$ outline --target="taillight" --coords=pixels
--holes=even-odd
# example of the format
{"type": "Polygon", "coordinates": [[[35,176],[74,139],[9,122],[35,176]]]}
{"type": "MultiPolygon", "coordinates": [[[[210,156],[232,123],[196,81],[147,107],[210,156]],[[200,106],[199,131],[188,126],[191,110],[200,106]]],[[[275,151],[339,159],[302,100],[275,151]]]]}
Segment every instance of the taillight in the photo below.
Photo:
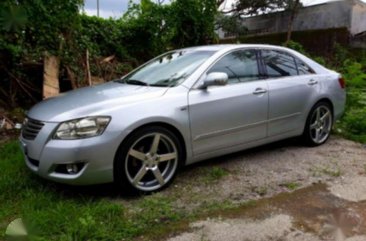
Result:
{"type": "Polygon", "coordinates": [[[345,79],[342,77],[341,78],[340,76],[339,81],[340,86],[343,90],[346,86],[345,79]]]}

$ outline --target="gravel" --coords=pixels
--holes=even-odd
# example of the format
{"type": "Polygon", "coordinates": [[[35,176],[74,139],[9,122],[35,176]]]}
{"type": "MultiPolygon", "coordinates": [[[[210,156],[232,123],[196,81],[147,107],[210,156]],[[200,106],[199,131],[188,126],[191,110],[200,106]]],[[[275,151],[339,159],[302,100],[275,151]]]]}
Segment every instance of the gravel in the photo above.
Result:
{"type": "MultiPolygon", "coordinates": [[[[172,187],[166,189],[160,194],[168,197],[175,196],[174,203],[177,209],[193,210],[197,208],[207,208],[212,203],[221,203],[228,202],[234,204],[241,204],[251,200],[273,197],[277,194],[311,186],[316,183],[325,183],[328,187],[329,192],[341,200],[356,202],[366,200],[366,149],[363,145],[337,137],[332,136],[326,144],[313,148],[305,147],[295,140],[285,141],[211,160],[185,168],[177,177],[172,187]],[[222,175],[212,178],[218,170],[222,170],[222,175]]],[[[259,219],[251,219],[247,217],[243,217],[232,219],[212,219],[191,223],[188,231],[171,237],[169,241],[223,240],[227,241],[236,240],[247,240],[260,241],[264,240],[303,241],[313,241],[322,240],[321,235],[303,230],[294,224],[293,219],[289,214],[276,213],[276,215],[270,213],[259,219]]],[[[361,234],[345,237],[340,233],[335,232],[332,240],[341,241],[351,241],[366,240],[366,236],[361,234]]],[[[335,201],[335,205],[341,201],[335,201]]]]}
{"type": "Polygon", "coordinates": [[[340,138],[332,136],[327,143],[321,146],[311,148],[303,146],[297,140],[290,140],[276,143],[262,147],[210,160],[185,168],[177,177],[172,186],[163,191],[162,195],[175,196],[177,208],[193,209],[198,206],[206,205],[207,203],[227,201],[240,204],[249,200],[254,200],[266,197],[271,197],[279,193],[286,192],[320,182],[329,184],[339,183],[346,178],[366,174],[366,150],[361,144],[340,138]],[[211,178],[215,169],[219,169],[226,173],[220,178],[211,178]]]}

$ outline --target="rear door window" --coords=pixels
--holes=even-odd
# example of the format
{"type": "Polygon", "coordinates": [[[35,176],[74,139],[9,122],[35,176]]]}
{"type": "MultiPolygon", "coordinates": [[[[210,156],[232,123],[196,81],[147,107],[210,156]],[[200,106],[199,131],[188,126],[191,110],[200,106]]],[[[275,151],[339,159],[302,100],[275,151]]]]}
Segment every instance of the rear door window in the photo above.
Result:
{"type": "Polygon", "coordinates": [[[296,62],[299,74],[300,75],[304,75],[315,74],[315,71],[313,70],[306,64],[302,61],[300,59],[296,58],[296,62]]]}
{"type": "Polygon", "coordinates": [[[270,78],[277,78],[289,76],[294,76],[298,75],[298,71],[297,66],[295,60],[295,58],[290,55],[280,51],[272,50],[262,50],[262,58],[266,69],[267,75],[270,78]]]}

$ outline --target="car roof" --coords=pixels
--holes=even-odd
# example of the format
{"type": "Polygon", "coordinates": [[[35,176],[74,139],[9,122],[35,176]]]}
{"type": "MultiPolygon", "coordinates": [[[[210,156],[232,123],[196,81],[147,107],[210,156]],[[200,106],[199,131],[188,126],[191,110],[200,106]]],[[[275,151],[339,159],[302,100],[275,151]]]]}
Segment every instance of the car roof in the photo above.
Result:
{"type": "Polygon", "coordinates": [[[199,46],[184,48],[184,50],[203,51],[218,51],[227,49],[244,48],[269,48],[286,49],[285,47],[279,46],[263,44],[219,44],[215,45],[209,45],[199,46]]]}

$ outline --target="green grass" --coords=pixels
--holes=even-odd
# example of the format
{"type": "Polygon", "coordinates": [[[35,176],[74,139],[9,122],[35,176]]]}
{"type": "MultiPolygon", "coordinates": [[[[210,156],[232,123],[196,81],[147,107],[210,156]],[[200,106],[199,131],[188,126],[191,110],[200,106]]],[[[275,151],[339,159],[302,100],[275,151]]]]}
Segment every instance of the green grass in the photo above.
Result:
{"type": "Polygon", "coordinates": [[[1,172],[0,179],[0,240],[3,240],[6,227],[13,219],[22,218],[30,228],[32,235],[31,240],[71,240],[75,241],[96,240],[129,240],[144,233],[150,229],[164,229],[164,225],[172,221],[176,221],[183,217],[181,212],[175,210],[171,204],[172,201],[157,194],[132,199],[133,207],[127,207],[119,201],[121,199],[110,197],[116,194],[100,196],[91,194],[80,189],[74,189],[70,187],[61,187],[53,183],[41,180],[27,170],[17,143],[13,141],[0,146],[0,168],[1,172]]]}
{"type": "Polygon", "coordinates": [[[332,166],[328,165],[322,166],[315,166],[309,169],[311,170],[308,171],[312,172],[312,175],[316,177],[318,177],[324,175],[330,176],[333,177],[339,177],[342,175],[342,171],[338,165],[337,163],[333,163],[333,165],[332,166]]]}
{"type": "Polygon", "coordinates": [[[290,182],[288,183],[284,183],[279,186],[281,186],[285,187],[290,190],[292,191],[299,188],[300,186],[300,184],[295,182],[290,182]]]}
{"type": "MultiPolygon", "coordinates": [[[[30,232],[30,241],[58,241],[131,240],[144,236],[144,240],[158,240],[168,233],[172,233],[188,228],[189,222],[213,213],[230,209],[235,207],[230,201],[222,202],[207,200],[197,207],[188,210],[174,206],[180,196],[170,196],[160,193],[150,195],[133,197],[124,195],[110,185],[91,187],[74,187],[57,184],[42,179],[31,173],[26,167],[17,142],[11,141],[0,146],[0,241],[5,239],[5,229],[10,222],[17,218],[22,218],[30,232]]],[[[219,167],[205,170],[204,180],[211,182],[228,175],[228,171],[219,167]]]]}
{"type": "Polygon", "coordinates": [[[204,169],[204,172],[202,176],[204,182],[208,184],[214,182],[215,182],[228,175],[229,175],[229,173],[226,169],[219,167],[213,167],[210,169],[204,169]]]}

